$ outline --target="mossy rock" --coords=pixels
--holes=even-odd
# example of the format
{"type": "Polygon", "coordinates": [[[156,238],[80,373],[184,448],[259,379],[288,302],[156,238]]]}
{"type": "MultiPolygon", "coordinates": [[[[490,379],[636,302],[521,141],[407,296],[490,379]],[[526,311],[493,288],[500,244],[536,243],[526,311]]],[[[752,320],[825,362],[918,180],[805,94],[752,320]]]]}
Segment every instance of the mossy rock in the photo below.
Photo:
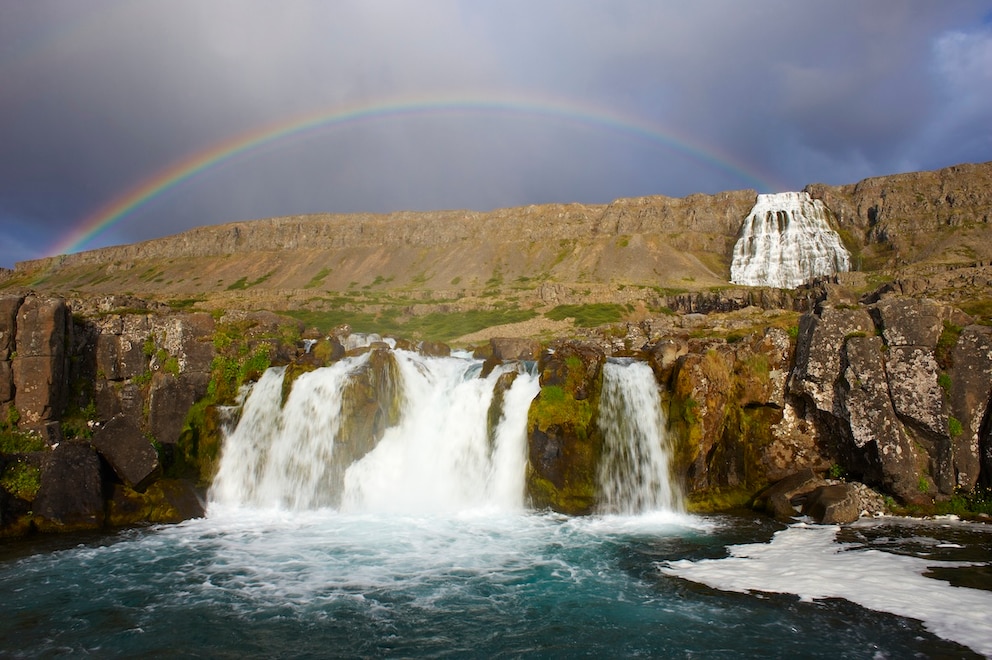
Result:
{"type": "Polygon", "coordinates": [[[106,523],[110,526],[125,526],[143,523],[173,523],[202,516],[205,510],[200,495],[196,491],[190,481],[178,479],[162,479],[152,484],[144,493],[139,493],[122,484],[115,484],[111,496],[108,501],[106,523]]]}
{"type": "Polygon", "coordinates": [[[542,387],[528,411],[528,449],[527,492],[532,506],[539,509],[545,508],[571,515],[584,515],[592,512],[597,502],[599,465],[602,454],[603,440],[597,424],[599,399],[602,387],[602,371],[606,356],[597,347],[565,341],[543,355],[538,365],[542,387]]]}

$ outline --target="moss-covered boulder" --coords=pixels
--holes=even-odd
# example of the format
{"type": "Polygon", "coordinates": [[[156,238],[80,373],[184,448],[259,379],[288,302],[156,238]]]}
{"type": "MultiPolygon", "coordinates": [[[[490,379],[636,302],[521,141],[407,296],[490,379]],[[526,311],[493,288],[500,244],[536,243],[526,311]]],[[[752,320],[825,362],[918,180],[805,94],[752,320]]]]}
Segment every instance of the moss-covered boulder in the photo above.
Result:
{"type": "Polygon", "coordinates": [[[535,509],[550,509],[564,514],[579,515],[591,513],[597,501],[597,479],[603,441],[597,422],[605,356],[601,349],[592,345],[573,342],[562,342],[554,345],[542,355],[538,363],[541,391],[531,404],[528,416],[528,461],[526,479],[528,498],[535,509]]]}
{"type": "Polygon", "coordinates": [[[202,516],[204,512],[203,500],[189,481],[180,479],[160,479],[147,488],[146,492],[138,492],[123,484],[114,484],[107,502],[106,524],[112,526],[124,526],[145,523],[173,523],[202,516]]]}

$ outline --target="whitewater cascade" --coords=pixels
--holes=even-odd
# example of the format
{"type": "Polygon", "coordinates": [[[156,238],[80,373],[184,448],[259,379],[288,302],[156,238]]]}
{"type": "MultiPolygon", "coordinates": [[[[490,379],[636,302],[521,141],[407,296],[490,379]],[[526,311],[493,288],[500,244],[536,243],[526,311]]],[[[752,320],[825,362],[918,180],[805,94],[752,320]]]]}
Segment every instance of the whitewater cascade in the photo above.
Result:
{"type": "Polygon", "coordinates": [[[604,513],[628,514],[661,510],[678,510],[682,508],[680,492],[670,474],[669,457],[671,453],[657,384],[652,368],[644,362],[610,360],[605,365],[598,423],[604,439],[604,452],[599,474],[600,498],[599,510],[604,513]]]}
{"type": "Polygon", "coordinates": [[[739,238],[734,248],[731,269],[731,281],[736,284],[782,288],[794,288],[813,278],[848,271],[850,267],[850,255],[828,221],[829,212],[821,200],[813,200],[807,192],[788,192],[758,195],[756,202],[742,226],[739,238]]]}
{"type": "MultiPolygon", "coordinates": [[[[375,366],[368,352],[298,376],[285,395],[285,367],[267,369],[246,397],[237,425],[227,434],[218,471],[210,492],[211,504],[303,510],[329,507],[352,513],[450,513],[468,510],[520,511],[525,507],[528,409],[539,391],[538,377],[520,363],[504,364],[481,378],[482,362],[467,356],[431,357],[394,349],[375,366]],[[368,420],[395,407],[396,417],[378,428],[368,420]],[[372,396],[365,387],[377,382],[372,396]]],[[[668,454],[657,384],[650,366],[632,361],[610,361],[605,365],[599,424],[605,446],[600,476],[601,512],[627,514],[681,508],[677,492],[669,477],[668,454]]]]}

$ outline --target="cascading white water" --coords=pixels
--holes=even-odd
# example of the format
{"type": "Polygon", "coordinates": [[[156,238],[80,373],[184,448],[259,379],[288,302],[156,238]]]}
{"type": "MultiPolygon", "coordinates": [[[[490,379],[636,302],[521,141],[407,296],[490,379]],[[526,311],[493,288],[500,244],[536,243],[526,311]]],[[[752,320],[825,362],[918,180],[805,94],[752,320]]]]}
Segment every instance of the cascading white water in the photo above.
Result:
{"type": "Polygon", "coordinates": [[[734,248],[731,269],[731,282],[743,285],[794,288],[813,278],[848,271],[850,267],[850,255],[828,222],[828,210],[820,200],[814,200],[805,192],[788,192],[758,195],[756,202],[743,224],[739,238],[734,248]]]}
{"type": "MultiPolygon", "coordinates": [[[[228,435],[209,499],[214,504],[302,510],[332,507],[350,513],[438,513],[480,509],[512,511],[524,508],[528,409],[539,391],[538,377],[514,364],[502,365],[484,378],[480,376],[483,362],[466,357],[433,358],[395,349],[374,363],[368,352],[298,376],[286,396],[283,383],[285,368],[269,368],[248,394],[238,424],[228,435]],[[513,380],[507,386],[504,380],[494,406],[496,387],[504,376],[513,380]],[[394,410],[388,421],[379,424],[383,410],[394,410]]],[[[669,450],[657,384],[648,364],[630,361],[610,361],[605,365],[598,423],[605,439],[600,478],[601,512],[628,514],[681,508],[679,492],[669,473],[669,450]]]]}
{"type": "Polygon", "coordinates": [[[502,366],[485,378],[478,378],[482,362],[463,358],[430,358],[401,350],[393,351],[402,391],[398,423],[386,429],[376,446],[349,465],[343,465],[342,428],[359,426],[348,421],[342,405],[345,387],[368,362],[368,353],[298,376],[284,405],[282,401],[283,368],[267,370],[248,396],[239,423],[226,439],[220,467],[210,492],[212,503],[298,510],[332,506],[354,512],[396,512],[415,513],[453,511],[475,508],[520,509],[523,505],[527,410],[538,389],[536,375],[519,372],[503,397],[501,414],[491,433],[488,420],[494,389],[500,375],[516,368],[512,365],[502,366]],[[335,477],[334,470],[343,470],[343,479],[335,477]]]}
{"type": "Polygon", "coordinates": [[[497,379],[506,367],[495,370],[486,378],[478,378],[482,362],[455,358],[426,358],[415,354],[396,352],[406,394],[404,407],[398,424],[388,429],[376,448],[346,471],[342,509],[348,511],[419,513],[483,508],[520,509],[523,505],[527,407],[537,392],[536,377],[519,372],[504,400],[503,412],[491,442],[488,425],[488,413],[497,379]]]}
{"type": "Polygon", "coordinates": [[[220,503],[278,507],[300,510],[332,505],[336,498],[327,477],[332,465],[334,446],[341,424],[342,391],[350,376],[368,361],[368,353],[298,376],[286,401],[282,406],[282,393],[285,368],[270,368],[265,372],[246,398],[239,423],[226,439],[218,472],[212,484],[210,499],[220,503]]]}
{"type": "Polygon", "coordinates": [[[680,491],[670,473],[669,459],[671,452],[656,379],[650,366],[643,362],[625,361],[609,361],[604,365],[603,384],[599,410],[599,426],[604,438],[604,451],[599,473],[600,496],[599,510],[604,513],[630,514],[664,510],[682,510],[680,491]]]}

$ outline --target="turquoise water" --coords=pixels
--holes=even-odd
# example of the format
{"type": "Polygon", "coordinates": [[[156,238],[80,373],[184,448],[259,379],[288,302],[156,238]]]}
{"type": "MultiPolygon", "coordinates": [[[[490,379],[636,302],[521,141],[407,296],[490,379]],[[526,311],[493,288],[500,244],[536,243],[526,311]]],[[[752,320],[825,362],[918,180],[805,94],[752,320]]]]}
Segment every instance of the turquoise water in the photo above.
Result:
{"type": "MultiPolygon", "coordinates": [[[[924,558],[946,580],[978,584],[990,574],[988,527],[961,523],[870,522],[844,529],[781,525],[765,518],[680,516],[675,514],[571,519],[552,515],[474,512],[430,517],[343,514],[328,510],[295,513],[214,507],[209,518],[85,539],[70,548],[6,543],[0,567],[0,649],[4,656],[381,657],[844,657],[857,658],[970,657],[984,640],[967,637],[970,647],[934,635],[934,622],[879,612],[839,598],[804,600],[790,593],[733,592],[673,573],[726,566],[734,547],[786,548],[793,535],[805,536],[805,557],[796,558],[807,574],[817,575],[818,554],[861,559],[884,584],[913,584],[918,568],[885,563],[887,559],[924,558]]],[[[763,568],[744,565],[733,572],[761,578],[763,568]]],[[[934,590],[959,588],[932,577],[925,580],[934,590]]],[[[968,588],[964,592],[992,603],[992,592],[968,588]]]]}

